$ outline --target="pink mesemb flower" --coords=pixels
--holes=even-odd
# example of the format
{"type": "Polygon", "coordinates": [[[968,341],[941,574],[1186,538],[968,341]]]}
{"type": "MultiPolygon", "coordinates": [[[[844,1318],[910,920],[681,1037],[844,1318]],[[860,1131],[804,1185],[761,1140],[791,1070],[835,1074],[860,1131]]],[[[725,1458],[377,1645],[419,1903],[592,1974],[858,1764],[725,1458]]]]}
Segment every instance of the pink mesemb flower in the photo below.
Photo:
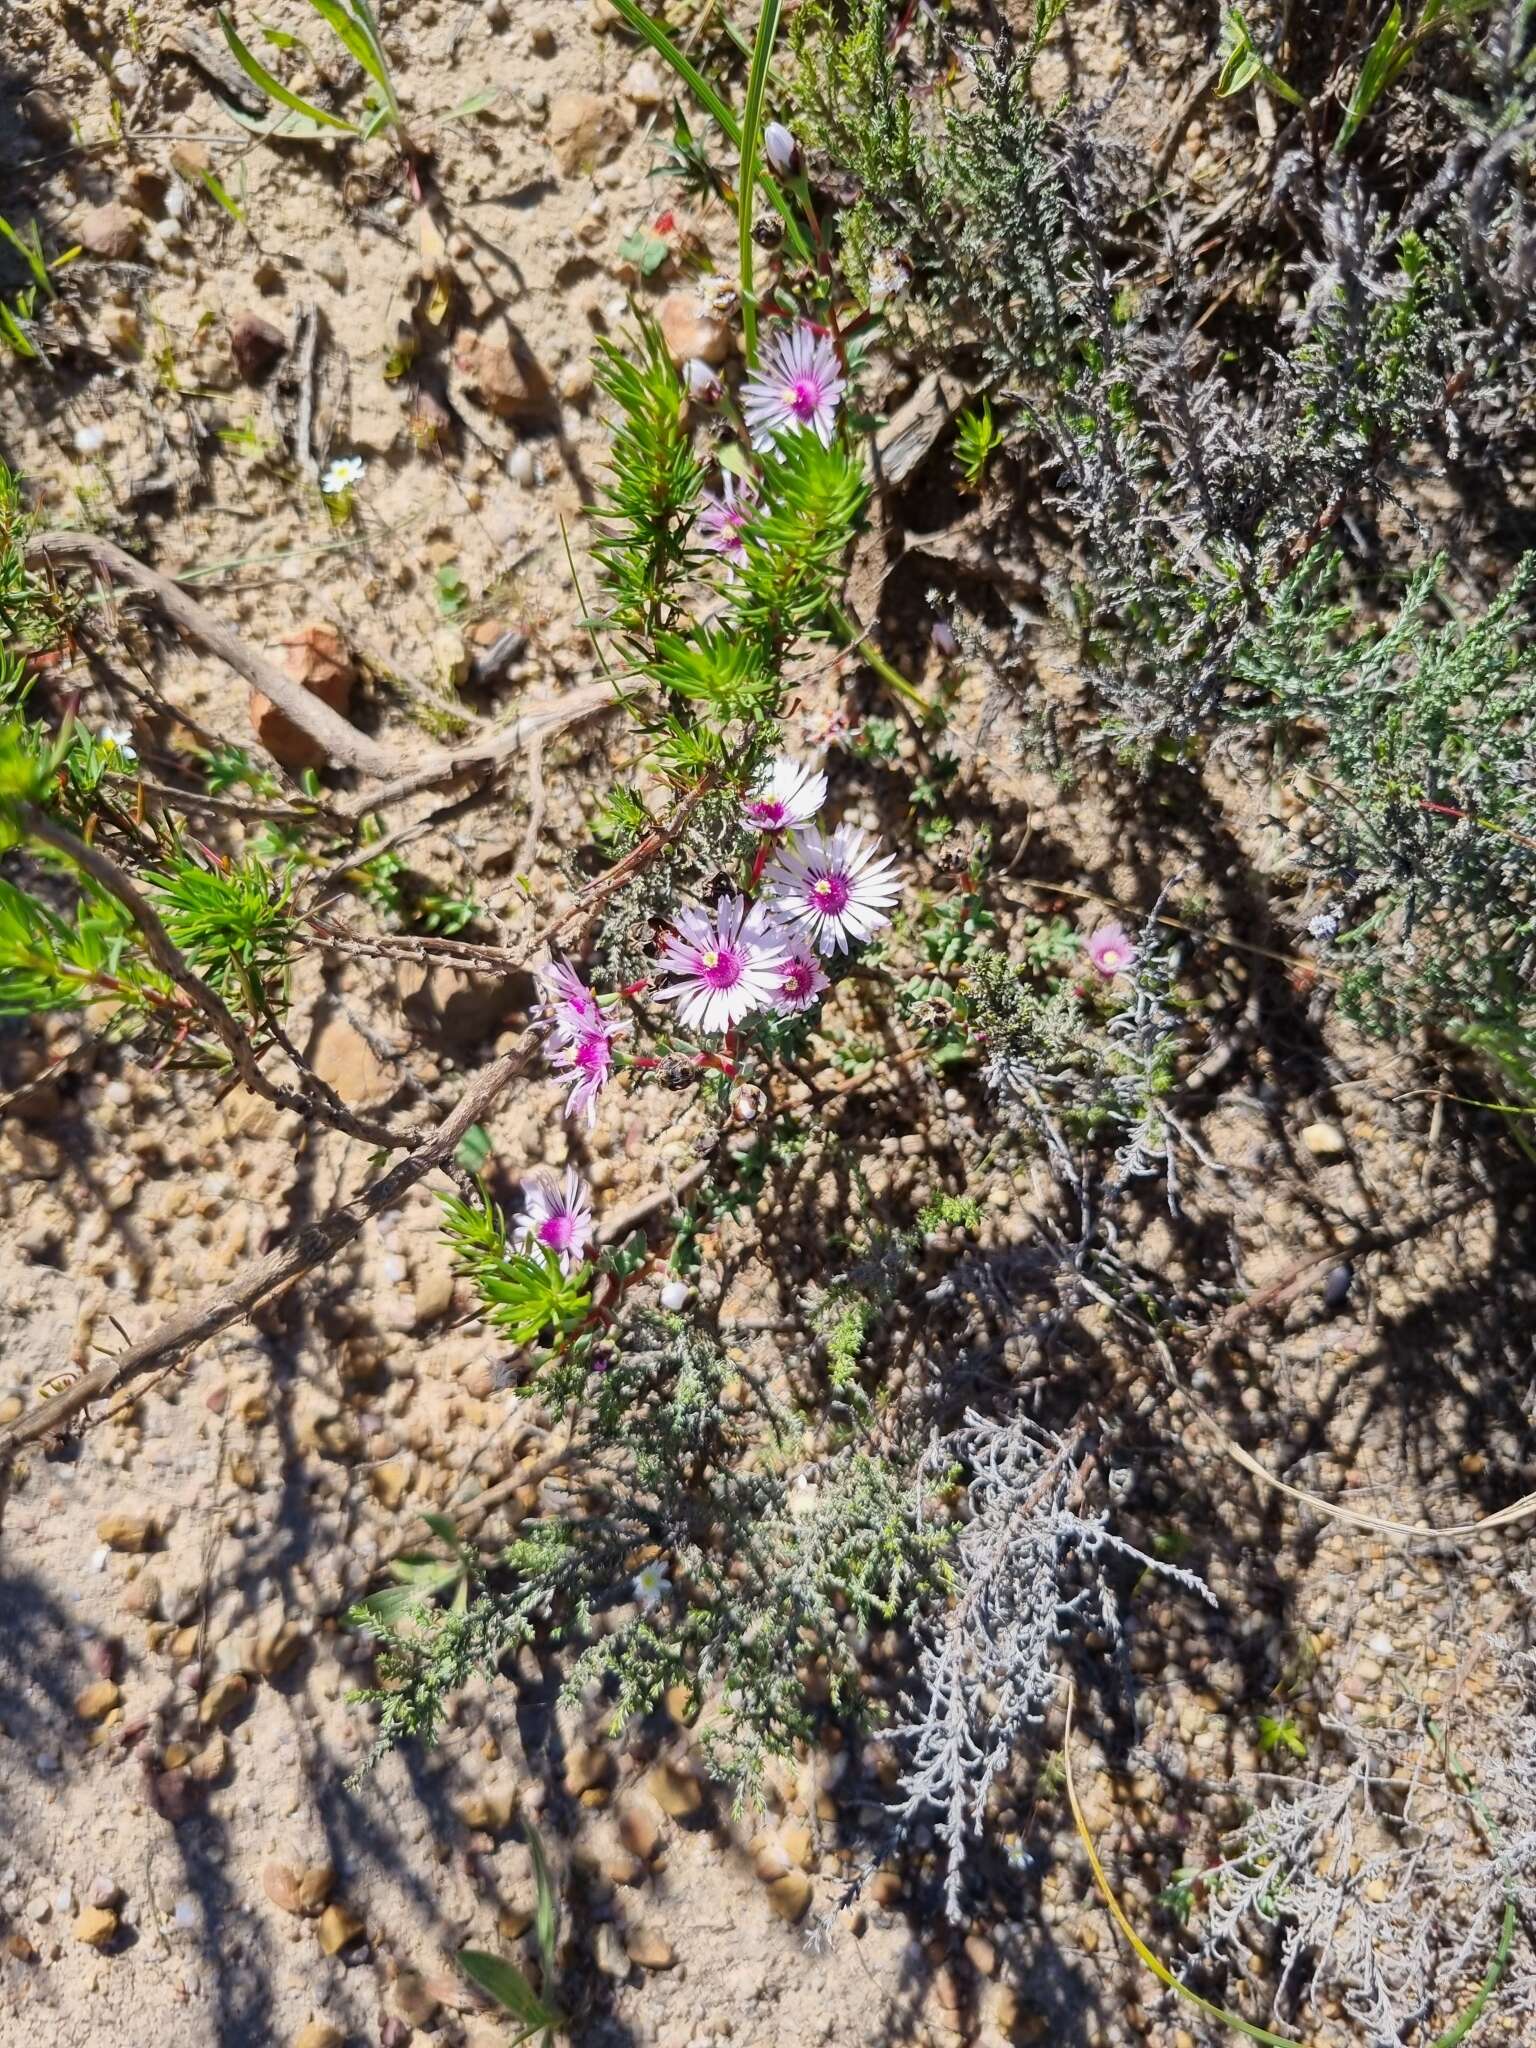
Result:
{"type": "Polygon", "coordinates": [[[802,939],[795,937],[780,969],[779,987],[774,1007],[787,1016],[802,1013],[815,1005],[831,984],[816,955],[802,939]]]}
{"type": "Polygon", "coordinates": [[[744,819],[750,828],[763,832],[780,832],[809,824],[826,800],[827,776],[783,754],[762,770],[744,806],[744,819]]]}
{"type": "Polygon", "coordinates": [[[563,1183],[544,1173],[527,1182],[523,1189],[524,1210],[514,1221],[515,1240],[520,1251],[554,1251],[564,1272],[569,1273],[582,1263],[593,1236],[593,1215],[590,1190],[575,1169],[567,1167],[563,1183]]]}
{"type": "Polygon", "coordinates": [[[705,503],[698,519],[698,529],[708,548],[723,558],[731,575],[746,562],[746,547],[744,535],[757,494],[751,485],[739,482],[730,472],[725,472],[721,497],[704,494],[705,503]]]}
{"type": "Polygon", "coordinates": [[[583,1115],[589,1127],[596,1121],[598,1097],[613,1073],[613,1041],[629,1028],[628,1022],[604,1020],[596,1024],[584,1026],[572,1035],[561,1037],[549,1054],[552,1066],[571,1077],[572,1084],[566,1102],[565,1114],[569,1117],[583,1115]]]}
{"type": "Polygon", "coordinates": [[[838,408],[846,387],[833,343],[804,321],[774,334],[763,347],[760,366],[742,387],[741,405],[754,448],[770,449],[782,434],[810,427],[826,446],[831,446],[838,408]]]}
{"type": "Polygon", "coordinates": [[[901,882],[890,856],[876,857],[879,842],[844,824],[829,837],[818,831],[807,832],[801,841],[780,851],[763,877],[774,915],[825,954],[848,950],[851,941],[864,941],[889,922],[888,907],[900,894],[901,882]]]}
{"type": "Polygon", "coordinates": [[[1111,922],[1095,931],[1085,942],[1085,948],[1090,962],[1100,975],[1109,980],[1135,967],[1139,950],[1119,922],[1111,922]]]}
{"type": "Polygon", "coordinates": [[[786,942],[762,905],[749,905],[744,897],[720,897],[714,917],[701,908],[686,909],[663,941],[659,968],[683,978],[657,991],[657,1000],[677,1002],[679,1020],[686,1028],[711,1032],[726,1032],[752,1010],[774,1006],[786,942]]]}
{"type": "Polygon", "coordinates": [[[602,1014],[598,1000],[566,959],[556,957],[534,972],[545,999],[535,1009],[534,1020],[557,1039],[568,1039],[602,1026],[602,1014]]]}

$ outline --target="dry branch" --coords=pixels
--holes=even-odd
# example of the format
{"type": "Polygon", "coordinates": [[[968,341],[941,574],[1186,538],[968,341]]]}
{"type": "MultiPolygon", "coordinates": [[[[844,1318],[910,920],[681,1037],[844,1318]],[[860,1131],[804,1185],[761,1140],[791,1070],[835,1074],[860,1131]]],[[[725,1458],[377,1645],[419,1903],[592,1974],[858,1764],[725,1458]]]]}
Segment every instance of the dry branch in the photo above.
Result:
{"type": "Polygon", "coordinates": [[[0,1432],[0,1470],[25,1443],[53,1435],[92,1402],[181,1357],[325,1263],[360,1233],[370,1218],[395,1205],[432,1170],[448,1164],[469,1128],[485,1116],[509,1084],[524,1072],[537,1048],[538,1034],[530,1029],[513,1050],[490,1064],[472,1080],[457,1104],[419,1147],[349,1201],[340,1204],[254,1262],[228,1286],[183,1309],[131,1349],[90,1369],[58,1394],[0,1432]]]}
{"type": "Polygon", "coordinates": [[[593,715],[614,701],[612,687],[604,681],[572,690],[564,698],[525,709],[509,726],[453,750],[436,750],[409,768],[396,748],[364,733],[303,688],[277,664],[249,646],[235,632],[174,581],[108,540],[88,533],[52,532],[36,536],[28,545],[28,564],[39,571],[84,565],[106,578],[139,588],[153,596],[165,616],[187,638],[231,667],[325,750],[331,761],[386,784],[370,792],[361,808],[375,810],[391,799],[489,770],[520,751],[532,740],[593,715]]]}

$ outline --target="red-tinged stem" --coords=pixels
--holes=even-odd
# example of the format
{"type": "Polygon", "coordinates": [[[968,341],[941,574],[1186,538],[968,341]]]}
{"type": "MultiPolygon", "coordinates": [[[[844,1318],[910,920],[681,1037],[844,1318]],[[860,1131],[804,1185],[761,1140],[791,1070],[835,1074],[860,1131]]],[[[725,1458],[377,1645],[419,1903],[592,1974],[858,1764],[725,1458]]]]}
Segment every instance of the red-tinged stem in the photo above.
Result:
{"type": "Polygon", "coordinates": [[[775,836],[771,833],[765,832],[761,836],[755,856],[749,884],[750,888],[755,888],[761,879],[775,836]]]}

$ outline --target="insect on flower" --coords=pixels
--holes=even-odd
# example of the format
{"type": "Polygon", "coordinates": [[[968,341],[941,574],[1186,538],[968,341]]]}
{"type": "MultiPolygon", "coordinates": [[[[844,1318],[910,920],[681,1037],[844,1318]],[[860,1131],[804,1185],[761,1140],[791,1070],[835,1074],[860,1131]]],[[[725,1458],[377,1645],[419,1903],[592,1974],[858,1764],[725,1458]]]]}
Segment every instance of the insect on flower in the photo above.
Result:
{"type": "Polygon", "coordinates": [[[798,935],[793,941],[780,971],[780,985],[774,1006],[783,1014],[800,1014],[812,1008],[831,984],[816,955],[798,935]]]}
{"type": "Polygon", "coordinates": [[[327,497],[341,497],[352,491],[362,480],[364,473],[363,459],[354,456],[336,459],[330,463],[322,474],[320,486],[322,494],[327,497]]]}
{"type": "Polygon", "coordinates": [[[662,970],[683,978],[657,990],[657,1001],[677,1002],[679,1021],[690,1030],[726,1032],[752,1011],[775,1005],[785,942],[763,905],[749,905],[744,897],[720,897],[713,918],[702,908],[685,909],[664,939],[658,962],[662,970]]]}
{"type": "Polygon", "coordinates": [[[573,1036],[560,1038],[549,1055],[552,1066],[571,1076],[572,1084],[567,1098],[565,1113],[568,1117],[583,1115],[589,1127],[596,1121],[597,1099],[612,1076],[614,1039],[630,1028],[627,1021],[605,1021],[583,1026],[573,1036]]]}
{"type": "Polygon", "coordinates": [[[672,1591],[665,1559],[655,1559],[645,1565],[632,1581],[632,1596],[647,1613],[655,1612],[662,1599],[672,1591]]]}
{"type": "Polygon", "coordinates": [[[781,435],[808,427],[829,447],[832,441],[838,410],[846,385],[832,341],[803,321],[770,337],[763,347],[760,366],[741,389],[741,405],[754,448],[770,449],[781,435]]]}
{"type": "Polygon", "coordinates": [[[810,831],[796,844],[779,851],[763,878],[775,915],[823,954],[849,950],[850,942],[866,940],[889,922],[888,907],[900,894],[901,883],[891,856],[877,856],[878,841],[844,824],[829,837],[818,831],[810,831]]]}
{"type": "Polygon", "coordinates": [[[744,806],[744,818],[748,826],[761,832],[781,832],[809,824],[824,803],[827,791],[827,776],[786,755],[779,755],[763,770],[744,806]]]}
{"type": "Polygon", "coordinates": [[[718,499],[705,492],[704,507],[698,518],[699,531],[709,549],[724,558],[729,575],[746,562],[746,547],[744,535],[757,494],[749,484],[741,484],[731,473],[725,473],[721,495],[718,499]]]}
{"type": "Polygon", "coordinates": [[[1111,922],[1095,931],[1084,944],[1088,959],[1097,972],[1107,980],[1134,969],[1138,956],[1138,949],[1119,922],[1111,922]]]}
{"type": "Polygon", "coordinates": [[[536,1176],[523,1187],[524,1208],[513,1224],[517,1243],[521,1249],[554,1251],[564,1272],[569,1273],[582,1263],[593,1236],[593,1214],[590,1190],[574,1168],[567,1167],[562,1183],[549,1174],[536,1176]]]}

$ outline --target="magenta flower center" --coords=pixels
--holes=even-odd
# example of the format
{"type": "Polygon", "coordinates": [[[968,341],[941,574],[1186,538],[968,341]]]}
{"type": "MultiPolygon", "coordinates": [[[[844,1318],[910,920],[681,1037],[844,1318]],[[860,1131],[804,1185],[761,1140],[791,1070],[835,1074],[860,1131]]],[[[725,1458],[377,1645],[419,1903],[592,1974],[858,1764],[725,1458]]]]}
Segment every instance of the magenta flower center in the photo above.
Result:
{"type": "Polygon", "coordinates": [[[780,799],[764,798],[753,801],[748,808],[752,821],[765,830],[781,829],[787,821],[787,808],[780,799]]]}
{"type": "Polygon", "coordinates": [[[728,948],[703,951],[700,956],[700,977],[712,988],[718,990],[730,990],[741,980],[744,969],[743,957],[728,948]]]}
{"type": "Polygon", "coordinates": [[[797,1000],[809,994],[813,984],[814,968],[808,961],[792,960],[784,970],[783,993],[797,1000]]]}
{"type": "Polygon", "coordinates": [[[611,1062],[608,1038],[599,1032],[584,1036],[580,1041],[576,1051],[575,1065],[588,1073],[605,1071],[611,1062]]]}
{"type": "Polygon", "coordinates": [[[812,420],[822,403],[822,391],[819,382],[812,378],[802,377],[793,383],[786,394],[789,407],[799,421],[808,422],[812,420]]]}
{"type": "Polygon", "coordinates": [[[824,915],[837,916],[843,912],[850,900],[851,886],[847,876],[835,873],[818,877],[812,884],[810,893],[816,908],[824,915]]]}
{"type": "Polygon", "coordinates": [[[538,1231],[539,1242],[558,1252],[563,1252],[571,1247],[576,1231],[575,1218],[569,1211],[557,1211],[544,1221],[538,1231]]]}

